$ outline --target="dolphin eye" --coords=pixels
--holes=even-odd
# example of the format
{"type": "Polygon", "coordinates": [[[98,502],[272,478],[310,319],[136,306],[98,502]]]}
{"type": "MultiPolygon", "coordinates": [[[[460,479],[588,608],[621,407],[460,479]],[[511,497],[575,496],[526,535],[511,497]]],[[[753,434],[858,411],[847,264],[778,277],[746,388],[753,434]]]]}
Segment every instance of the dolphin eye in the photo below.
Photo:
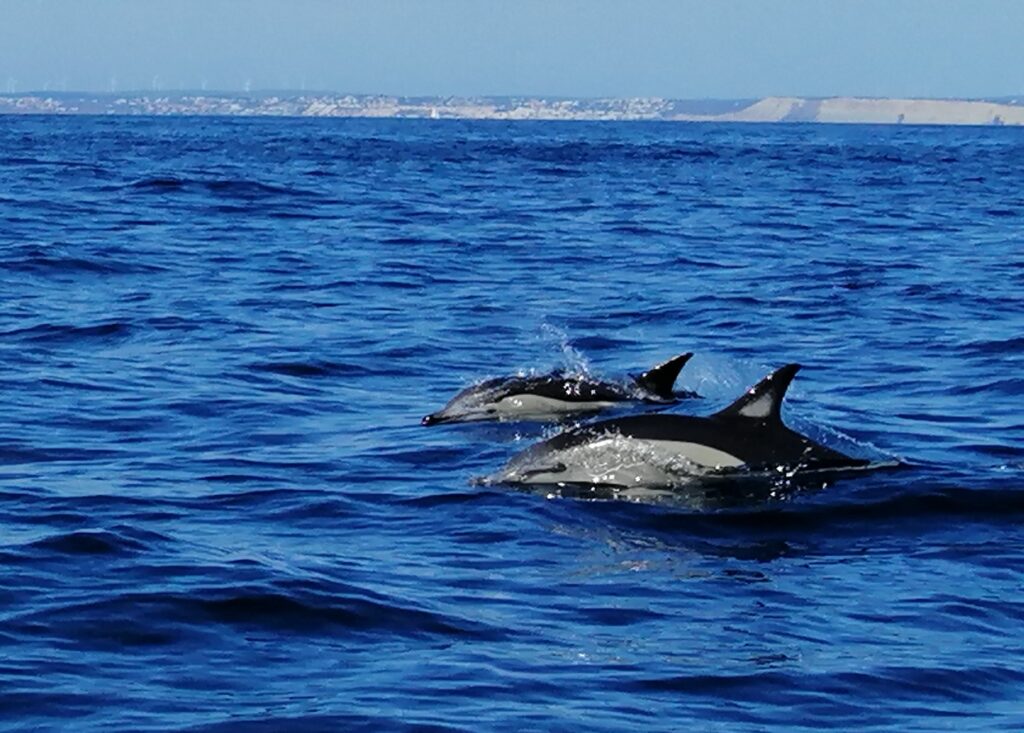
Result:
{"type": "Polygon", "coordinates": [[[497,412],[497,408],[486,408],[486,410],[485,410],[487,414],[493,414],[497,412]]]}

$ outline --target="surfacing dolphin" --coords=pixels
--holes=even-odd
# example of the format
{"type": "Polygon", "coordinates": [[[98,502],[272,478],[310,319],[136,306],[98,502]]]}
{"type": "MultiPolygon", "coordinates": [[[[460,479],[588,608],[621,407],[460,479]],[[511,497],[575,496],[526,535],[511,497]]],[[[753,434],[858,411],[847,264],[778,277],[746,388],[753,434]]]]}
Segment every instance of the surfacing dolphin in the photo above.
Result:
{"type": "Polygon", "coordinates": [[[833,469],[863,467],[870,461],[854,458],[821,445],[783,425],[780,408],[787,389],[801,365],[788,364],[759,382],[731,405],[708,417],[661,414],[636,415],[601,421],[573,428],[531,447],[513,458],[502,471],[484,480],[488,483],[537,484],[585,484],[616,487],[671,486],[704,474],[743,468],[751,470],[833,469]]]}
{"type": "Polygon", "coordinates": [[[490,379],[471,386],[458,393],[443,409],[423,417],[422,425],[493,420],[548,420],[581,413],[592,413],[630,403],[671,405],[681,397],[697,397],[693,392],[674,393],[674,384],[680,371],[693,354],[685,353],[674,357],[634,378],[634,383],[627,386],[596,380],[585,375],[567,375],[560,373],[528,377],[515,376],[490,379]]]}

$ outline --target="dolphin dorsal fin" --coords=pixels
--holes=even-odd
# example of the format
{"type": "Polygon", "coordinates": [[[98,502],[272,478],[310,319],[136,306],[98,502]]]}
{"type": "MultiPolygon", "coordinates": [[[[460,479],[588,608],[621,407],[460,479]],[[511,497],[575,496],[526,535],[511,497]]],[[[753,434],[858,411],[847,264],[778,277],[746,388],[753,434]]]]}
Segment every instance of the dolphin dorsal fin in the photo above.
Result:
{"type": "Polygon", "coordinates": [[[674,395],[674,385],[680,371],[694,354],[688,352],[674,357],[656,366],[636,377],[635,381],[639,387],[664,399],[672,399],[674,395]]]}
{"type": "Polygon", "coordinates": [[[782,367],[760,381],[732,404],[717,413],[712,417],[740,417],[761,420],[781,421],[781,405],[787,389],[801,366],[794,363],[782,367]]]}

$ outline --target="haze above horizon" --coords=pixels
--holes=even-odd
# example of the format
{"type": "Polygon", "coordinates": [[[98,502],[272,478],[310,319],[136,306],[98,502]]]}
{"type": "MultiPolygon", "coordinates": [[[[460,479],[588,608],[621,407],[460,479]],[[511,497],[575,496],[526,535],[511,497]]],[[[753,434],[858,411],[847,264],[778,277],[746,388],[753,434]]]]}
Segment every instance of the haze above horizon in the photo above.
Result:
{"type": "Polygon", "coordinates": [[[817,0],[701,2],[697,0],[639,0],[627,4],[608,0],[526,0],[486,3],[469,0],[383,0],[373,3],[319,0],[180,0],[160,5],[129,0],[6,0],[0,32],[0,91],[59,90],[99,91],[205,89],[302,89],[402,95],[503,95],[581,97],[757,98],[767,96],[977,97],[1013,95],[1024,91],[1024,58],[1018,30],[1024,26],[1024,4],[1013,0],[870,0],[822,3],[817,0]]]}

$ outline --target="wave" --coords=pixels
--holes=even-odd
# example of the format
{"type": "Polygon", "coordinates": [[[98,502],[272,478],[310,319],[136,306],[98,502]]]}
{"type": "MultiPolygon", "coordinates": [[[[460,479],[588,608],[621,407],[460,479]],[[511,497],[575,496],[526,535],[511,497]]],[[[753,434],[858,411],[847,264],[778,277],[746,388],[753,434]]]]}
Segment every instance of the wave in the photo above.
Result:
{"type": "Polygon", "coordinates": [[[963,351],[969,353],[979,355],[1004,354],[1018,356],[1024,352],[1024,337],[1011,337],[1004,339],[978,340],[969,342],[962,346],[963,351]]]}
{"type": "Polygon", "coordinates": [[[22,440],[5,440],[0,437],[0,465],[10,465],[44,463],[81,463],[108,459],[120,456],[123,449],[116,446],[106,446],[98,448],[90,448],[79,445],[59,445],[33,446],[22,440]]]}
{"type": "Polygon", "coordinates": [[[224,179],[190,178],[172,176],[158,177],[140,179],[125,185],[127,189],[145,193],[163,194],[193,191],[209,194],[220,197],[250,199],[254,198],[288,196],[320,199],[321,195],[318,191],[291,186],[276,185],[254,180],[242,179],[224,179]]]}
{"type": "Polygon", "coordinates": [[[93,252],[90,256],[74,253],[63,247],[44,247],[36,245],[23,245],[16,247],[0,250],[0,268],[20,273],[35,274],[47,274],[78,273],[102,275],[135,274],[148,274],[164,272],[166,268],[157,264],[144,262],[138,259],[126,260],[101,251],[93,252]]]}
{"type": "MultiPolygon", "coordinates": [[[[448,637],[496,641],[507,633],[484,623],[423,608],[375,593],[371,594],[337,584],[303,583],[322,587],[320,591],[283,585],[225,585],[161,591],[119,593],[110,597],[73,603],[50,603],[46,608],[7,618],[6,627],[11,634],[40,633],[65,638],[89,646],[124,646],[174,643],[186,636],[205,633],[219,626],[264,630],[306,636],[349,634],[357,633],[388,637],[448,637]]],[[[159,566],[149,571],[159,578],[159,566]]],[[[144,567],[134,571],[144,577],[144,567]]]]}
{"type": "Polygon", "coordinates": [[[382,730],[397,733],[469,733],[481,730],[477,725],[462,727],[446,723],[428,723],[408,720],[406,715],[400,712],[391,715],[382,712],[375,715],[337,714],[282,715],[263,712],[249,717],[233,713],[228,720],[201,724],[183,729],[189,733],[259,733],[298,732],[311,730],[334,731],[345,731],[349,733],[377,733],[382,730]]]}
{"type": "Polygon", "coordinates": [[[51,725],[53,718],[63,721],[78,720],[96,711],[97,703],[96,695],[86,693],[50,690],[43,692],[24,690],[13,690],[8,688],[0,698],[0,718],[23,721],[28,729],[34,727],[30,722],[34,716],[43,716],[51,725]]]}
{"type": "Polygon", "coordinates": [[[0,333],[0,339],[10,338],[41,343],[59,343],[98,339],[103,340],[126,337],[132,330],[130,324],[119,321],[111,321],[89,325],[80,326],[68,324],[43,323],[32,326],[17,328],[0,333]]]}
{"type": "Polygon", "coordinates": [[[364,367],[358,365],[340,362],[312,361],[279,361],[258,362],[247,365],[249,369],[259,372],[267,372],[284,376],[307,378],[318,378],[338,376],[366,375],[372,373],[364,367]]]}
{"type": "Polygon", "coordinates": [[[157,533],[132,530],[136,537],[129,536],[129,534],[106,530],[77,530],[56,534],[30,543],[27,547],[33,550],[68,555],[114,555],[123,556],[137,554],[150,549],[152,541],[168,539],[157,533]],[[147,541],[139,538],[144,537],[147,541]]]}
{"type": "Polygon", "coordinates": [[[1005,695],[1024,681],[1024,672],[1014,668],[994,665],[970,667],[876,667],[863,671],[840,671],[814,674],[773,670],[739,674],[698,674],[643,678],[633,681],[618,681],[637,694],[666,693],[703,696],[724,697],[734,701],[755,701],[791,710],[794,720],[807,724],[818,718],[831,722],[830,706],[854,707],[866,714],[875,712],[881,701],[980,703],[1003,699],[1005,695]]]}
{"type": "MultiPolygon", "coordinates": [[[[1024,484],[1017,484],[1020,488],[990,489],[954,487],[917,492],[898,493],[894,485],[889,483],[890,492],[879,486],[841,495],[838,488],[781,492],[761,488],[756,495],[748,489],[744,493],[719,496],[717,503],[704,494],[696,505],[692,493],[654,493],[647,501],[611,502],[581,502],[579,511],[593,515],[614,526],[640,532],[650,532],[685,543],[726,540],[727,556],[737,549],[750,548],[757,554],[766,549],[787,554],[787,546],[771,547],[762,544],[789,541],[818,543],[836,536],[872,536],[879,533],[898,537],[906,531],[920,532],[922,527],[941,533],[953,523],[978,523],[990,526],[1019,523],[1024,517],[1024,484]]],[[[616,495],[610,493],[580,492],[579,498],[615,499],[616,495]]],[[[702,546],[713,551],[718,545],[702,546]]]]}

